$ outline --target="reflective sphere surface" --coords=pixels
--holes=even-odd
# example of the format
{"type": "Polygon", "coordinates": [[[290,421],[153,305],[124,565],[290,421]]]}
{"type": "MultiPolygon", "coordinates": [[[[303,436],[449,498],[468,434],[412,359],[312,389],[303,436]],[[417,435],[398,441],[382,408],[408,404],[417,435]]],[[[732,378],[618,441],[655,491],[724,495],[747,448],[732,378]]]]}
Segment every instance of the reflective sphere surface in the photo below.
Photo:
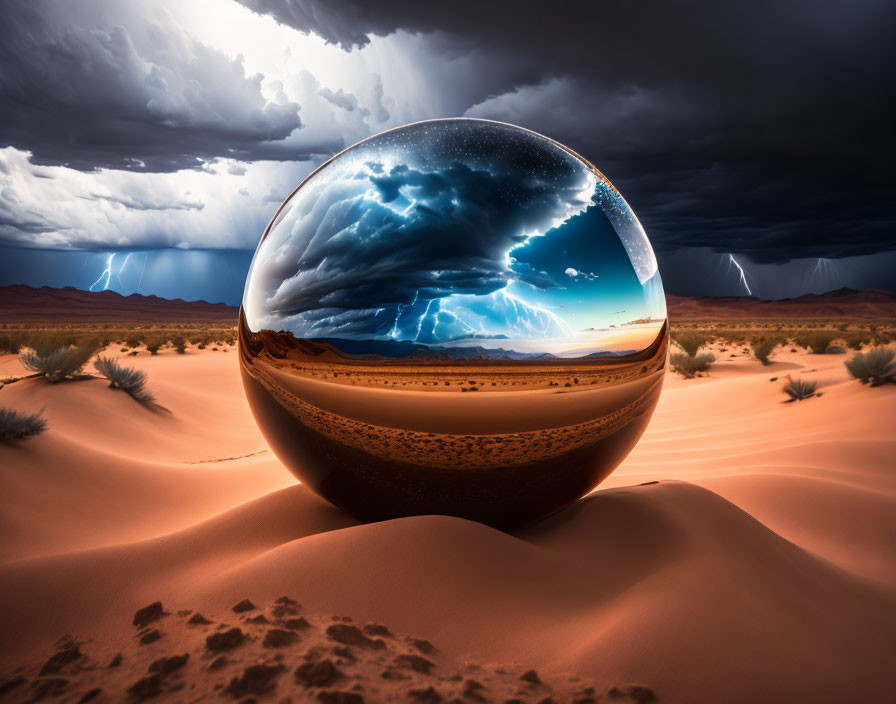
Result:
{"type": "Polygon", "coordinates": [[[246,394],[263,434],[284,464],[314,492],[365,521],[428,513],[455,515],[507,528],[551,514],[590,491],[616,467],[639,439],[659,398],[668,343],[665,301],[654,254],[638,220],[620,194],[598,170],[562,145],[532,132],[501,123],[460,119],[417,123],[373,137],[339,154],[316,171],[285,201],[264,234],[249,270],[240,322],[240,360],[246,394]]]}

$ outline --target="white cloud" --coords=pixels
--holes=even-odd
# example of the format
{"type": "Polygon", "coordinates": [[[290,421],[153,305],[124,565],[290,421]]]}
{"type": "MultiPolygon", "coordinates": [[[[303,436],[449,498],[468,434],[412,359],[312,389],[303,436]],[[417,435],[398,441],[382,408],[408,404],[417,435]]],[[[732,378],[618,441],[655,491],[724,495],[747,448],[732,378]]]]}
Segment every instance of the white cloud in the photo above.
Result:
{"type": "Polygon", "coordinates": [[[0,242],[13,245],[65,249],[178,247],[183,248],[230,248],[253,249],[277,206],[261,197],[260,184],[280,184],[267,187],[280,194],[275,200],[281,201],[311,169],[312,164],[263,162],[245,164],[245,175],[229,174],[229,165],[223,163],[202,171],[182,171],[171,174],[149,174],[110,170],[86,173],[64,167],[44,167],[31,164],[27,153],[10,147],[0,150],[0,242]],[[255,197],[235,198],[241,192],[255,197]]]}

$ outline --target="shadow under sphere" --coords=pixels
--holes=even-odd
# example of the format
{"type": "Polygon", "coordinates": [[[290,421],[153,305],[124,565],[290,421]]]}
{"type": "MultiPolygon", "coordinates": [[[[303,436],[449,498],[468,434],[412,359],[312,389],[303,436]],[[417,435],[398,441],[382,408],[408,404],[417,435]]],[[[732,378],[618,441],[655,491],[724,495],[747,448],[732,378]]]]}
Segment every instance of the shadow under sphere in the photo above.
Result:
{"type": "Polygon", "coordinates": [[[282,205],[262,237],[248,275],[239,324],[240,361],[246,394],[264,436],[285,465],[316,494],[367,521],[417,514],[448,514],[509,529],[555,512],[591,490],[625,458],[646,427],[661,391],[668,341],[665,301],[655,257],[640,223],[617,190],[595,167],[559,143],[515,126],[480,120],[454,119],[416,123],[375,136],[337,155],[308,177],[282,205]]]}

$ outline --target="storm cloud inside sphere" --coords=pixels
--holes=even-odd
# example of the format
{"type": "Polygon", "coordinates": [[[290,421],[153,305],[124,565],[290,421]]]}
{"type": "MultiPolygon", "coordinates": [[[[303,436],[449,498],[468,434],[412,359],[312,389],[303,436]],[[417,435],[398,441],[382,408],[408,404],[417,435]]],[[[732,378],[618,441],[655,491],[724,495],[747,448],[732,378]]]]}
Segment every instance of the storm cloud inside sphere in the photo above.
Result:
{"type": "Polygon", "coordinates": [[[581,257],[597,257],[605,266],[625,272],[625,286],[641,295],[641,287],[657,274],[655,258],[637,219],[610,183],[578,157],[546,138],[512,126],[478,120],[446,120],[421,123],[382,134],[340,155],[309,178],[283,206],[257,250],[243,303],[250,327],[289,331],[300,337],[378,338],[439,344],[463,338],[554,338],[575,336],[575,324],[561,299],[598,296],[599,279],[592,260],[579,267],[587,273],[571,281],[564,271],[581,257]],[[580,239],[561,245],[568,232],[577,232],[580,239]]]}

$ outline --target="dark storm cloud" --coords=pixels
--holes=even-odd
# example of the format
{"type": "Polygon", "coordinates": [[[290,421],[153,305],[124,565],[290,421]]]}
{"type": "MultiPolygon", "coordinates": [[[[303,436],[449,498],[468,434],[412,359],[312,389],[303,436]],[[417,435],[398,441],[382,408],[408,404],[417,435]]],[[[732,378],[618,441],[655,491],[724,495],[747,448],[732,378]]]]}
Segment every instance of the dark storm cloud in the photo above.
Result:
{"type": "MultiPolygon", "coordinates": [[[[277,315],[284,317],[308,313],[332,326],[341,313],[358,318],[357,311],[405,304],[415,299],[422,308],[431,300],[453,294],[487,295],[507,285],[506,252],[525,240],[524,232],[542,229],[574,202],[578,185],[571,177],[565,186],[494,170],[476,170],[456,162],[439,171],[423,172],[403,165],[394,167],[386,174],[369,178],[380,199],[354,198],[330,208],[306,247],[298,253],[299,273],[275,295],[277,315]],[[396,211],[389,207],[401,193],[413,199],[413,204],[396,211]],[[354,222],[348,233],[343,228],[354,222]]],[[[546,288],[555,284],[546,276],[524,265],[519,278],[546,288]]],[[[280,256],[287,266],[279,275],[288,276],[295,271],[295,258],[280,256]]]]}
{"type": "Polygon", "coordinates": [[[132,18],[125,14],[135,8],[96,5],[43,0],[26,3],[3,3],[0,9],[0,137],[2,144],[33,152],[33,163],[63,165],[82,170],[104,167],[157,172],[199,167],[207,160],[222,157],[241,159],[308,159],[313,149],[299,150],[268,142],[282,140],[301,125],[298,104],[266,102],[260,91],[261,76],[247,76],[241,62],[194,39],[172,21],[132,18]],[[106,10],[115,16],[105,24],[97,19],[106,10]],[[127,27],[115,22],[123,17],[127,27]]]}
{"type": "MultiPolygon", "coordinates": [[[[453,295],[487,295],[505,287],[509,277],[541,289],[558,286],[547,274],[528,265],[507,260],[508,253],[533,233],[542,233],[585,207],[583,192],[594,181],[586,170],[547,143],[527,149],[506,149],[512,138],[486,139],[465,123],[448,132],[441,144],[459,146],[464,134],[466,159],[422,167],[399,164],[386,168],[362,154],[357,159],[367,162],[360,173],[348,170],[340,174],[338,161],[317,177],[324,189],[300,193],[273,227],[266,249],[261,249],[258,278],[276,287],[267,294],[266,309],[278,320],[300,318],[303,335],[324,335],[350,326],[353,334],[384,333],[402,311],[405,322],[423,314],[431,301],[453,295]],[[469,156],[473,142],[478,144],[474,157],[469,156]],[[537,157],[526,169],[519,164],[537,157]]],[[[426,163],[426,126],[417,129],[419,144],[412,140],[408,149],[426,163]]],[[[378,147],[394,138],[388,135],[377,140],[378,147]]],[[[524,132],[513,136],[532,141],[524,132]]]]}
{"type": "Polygon", "coordinates": [[[427,33],[433,53],[449,56],[465,52],[481,52],[480,70],[450,89],[481,96],[467,114],[514,122],[557,138],[596,163],[617,184],[638,213],[659,252],[704,245],[720,252],[738,252],[767,263],[801,257],[844,257],[895,248],[896,200],[893,187],[896,115],[892,71],[896,61],[892,30],[896,23],[896,5],[886,0],[727,3],[715,1],[522,3],[457,0],[447,10],[442,4],[355,0],[240,0],[242,4],[305,32],[313,32],[346,49],[367,44],[370,35],[385,35],[397,30],[427,33]]]}

